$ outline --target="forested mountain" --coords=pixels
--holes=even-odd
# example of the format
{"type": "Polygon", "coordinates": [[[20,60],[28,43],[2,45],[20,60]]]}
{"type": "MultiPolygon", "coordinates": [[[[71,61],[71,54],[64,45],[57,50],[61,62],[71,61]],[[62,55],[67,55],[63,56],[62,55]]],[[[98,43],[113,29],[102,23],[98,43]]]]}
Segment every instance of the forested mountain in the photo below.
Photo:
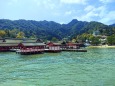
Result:
{"type": "Polygon", "coordinates": [[[33,37],[38,37],[43,39],[47,39],[51,40],[54,37],[58,39],[61,39],[65,37],[73,37],[80,34],[85,33],[93,33],[93,31],[99,30],[101,34],[105,35],[109,35],[113,34],[113,29],[115,29],[111,26],[105,25],[101,23],[93,21],[92,22],[80,21],[76,20],[78,19],[73,19],[72,21],[67,24],[61,24],[51,21],[45,21],[47,20],[41,21],[25,20],[13,20],[15,21],[4,19],[0,19],[0,30],[4,30],[5,31],[7,35],[2,36],[5,37],[14,37],[19,33],[17,32],[22,32],[26,35],[23,35],[28,38],[33,37]]]}
{"type": "Polygon", "coordinates": [[[115,27],[115,24],[111,24],[113,25],[109,25],[115,27]]]}

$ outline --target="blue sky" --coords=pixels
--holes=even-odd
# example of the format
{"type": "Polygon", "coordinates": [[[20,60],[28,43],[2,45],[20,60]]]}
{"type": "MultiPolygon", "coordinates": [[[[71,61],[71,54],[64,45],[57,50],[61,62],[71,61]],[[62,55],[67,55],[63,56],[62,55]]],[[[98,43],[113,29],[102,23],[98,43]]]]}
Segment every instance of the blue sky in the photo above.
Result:
{"type": "Polygon", "coordinates": [[[67,23],[71,21],[73,19],[77,19],[81,21],[96,21],[101,22],[105,24],[111,24],[115,23],[115,0],[0,0],[0,19],[9,19],[14,20],[23,19],[30,20],[43,21],[41,20],[54,21],[60,23],[67,23]]]}

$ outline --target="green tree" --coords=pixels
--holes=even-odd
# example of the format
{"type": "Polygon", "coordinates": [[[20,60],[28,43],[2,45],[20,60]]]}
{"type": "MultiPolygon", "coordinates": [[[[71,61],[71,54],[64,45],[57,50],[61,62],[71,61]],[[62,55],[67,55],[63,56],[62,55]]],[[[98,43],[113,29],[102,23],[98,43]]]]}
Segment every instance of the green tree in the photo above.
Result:
{"type": "Polygon", "coordinates": [[[115,35],[112,35],[107,37],[107,41],[108,45],[115,45],[115,35]]]}
{"type": "Polygon", "coordinates": [[[50,41],[56,42],[59,40],[55,37],[52,37],[52,40],[50,41]]]}
{"type": "Polygon", "coordinates": [[[72,39],[72,41],[74,44],[77,40],[76,39],[72,39]]]}
{"type": "Polygon", "coordinates": [[[9,31],[10,37],[12,38],[16,38],[19,31],[18,29],[13,29],[9,31]]]}
{"type": "Polygon", "coordinates": [[[82,34],[77,36],[76,41],[86,42],[84,41],[89,40],[92,39],[90,38],[94,36],[91,34],[84,33],[82,34]]]}
{"type": "Polygon", "coordinates": [[[5,37],[6,33],[4,30],[0,30],[0,36],[1,38],[5,37]]]}
{"type": "Polygon", "coordinates": [[[93,36],[90,38],[90,40],[92,45],[98,45],[102,42],[99,40],[101,38],[93,36]]]}
{"type": "Polygon", "coordinates": [[[16,38],[24,38],[25,36],[24,32],[20,32],[18,33],[16,38]]]}
{"type": "Polygon", "coordinates": [[[6,33],[5,37],[10,37],[10,30],[6,29],[5,31],[6,33]]]}

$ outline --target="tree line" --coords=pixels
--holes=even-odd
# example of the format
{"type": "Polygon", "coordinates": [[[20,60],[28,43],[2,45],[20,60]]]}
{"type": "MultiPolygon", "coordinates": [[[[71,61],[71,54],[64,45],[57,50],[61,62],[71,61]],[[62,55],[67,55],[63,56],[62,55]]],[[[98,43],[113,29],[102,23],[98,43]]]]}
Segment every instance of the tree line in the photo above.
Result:
{"type": "Polygon", "coordinates": [[[106,44],[111,45],[115,45],[115,35],[114,34],[110,36],[107,36],[105,40],[103,41],[101,40],[102,38],[101,34],[100,36],[95,36],[91,34],[84,33],[80,35],[78,35],[72,39],[73,42],[82,43],[86,43],[87,42],[91,44],[92,45],[97,45],[102,44],[100,45],[106,44]]]}
{"type": "Polygon", "coordinates": [[[14,30],[0,30],[0,38],[25,38],[25,33],[16,29],[12,29],[14,30]]]}

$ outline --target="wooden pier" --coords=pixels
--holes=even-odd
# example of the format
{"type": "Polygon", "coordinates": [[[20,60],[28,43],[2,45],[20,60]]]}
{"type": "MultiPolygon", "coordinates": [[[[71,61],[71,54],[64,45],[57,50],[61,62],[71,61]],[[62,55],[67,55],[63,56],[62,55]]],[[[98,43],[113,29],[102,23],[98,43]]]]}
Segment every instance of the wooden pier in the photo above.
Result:
{"type": "Polygon", "coordinates": [[[18,54],[24,55],[37,54],[41,54],[45,52],[50,53],[58,53],[62,51],[76,52],[87,52],[87,50],[83,49],[66,49],[60,50],[56,50],[42,49],[21,49],[15,52],[18,54]]]}
{"type": "Polygon", "coordinates": [[[62,51],[63,50],[55,50],[45,49],[44,53],[45,52],[52,53],[58,53],[62,51]]]}
{"type": "Polygon", "coordinates": [[[87,52],[87,50],[85,49],[62,49],[62,51],[66,51],[77,52],[87,52]]]}
{"type": "Polygon", "coordinates": [[[18,54],[25,55],[36,54],[40,54],[44,52],[44,50],[42,49],[21,49],[15,52],[18,54]]]}

